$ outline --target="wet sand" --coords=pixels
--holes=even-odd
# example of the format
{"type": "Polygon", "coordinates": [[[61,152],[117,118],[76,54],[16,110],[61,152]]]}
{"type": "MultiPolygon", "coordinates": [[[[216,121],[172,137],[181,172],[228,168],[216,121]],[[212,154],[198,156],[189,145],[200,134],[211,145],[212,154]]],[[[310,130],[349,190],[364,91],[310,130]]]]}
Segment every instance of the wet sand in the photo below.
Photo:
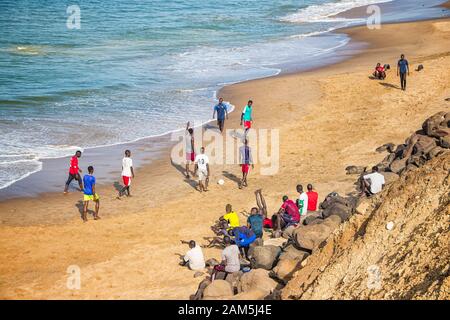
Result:
{"type": "MultiPolygon", "coordinates": [[[[210,192],[200,194],[193,188],[195,182],[183,179],[180,166],[170,164],[169,154],[139,169],[133,185],[134,198],[115,200],[116,190],[112,184],[100,187],[102,220],[82,224],[79,214],[80,193],[74,192],[66,196],[59,193],[44,194],[36,198],[16,199],[0,202],[1,235],[0,298],[52,299],[91,298],[184,299],[193,293],[202,278],[193,279],[193,272],[178,266],[178,254],[184,253],[187,248],[179,243],[180,239],[194,239],[204,244],[203,236],[212,236],[209,226],[224,212],[225,203],[232,203],[236,211],[249,210],[254,204],[253,190],[262,188],[271,212],[276,211],[284,194],[294,197],[296,183],[313,183],[322,198],[329,192],[336,191],[343,194],[352,192],[355,177],[346,175],[344,168],[348,165],[375,164],[385,156],[374,151],[376,147],[387,142],[400,143],[428,116],[438,111],[450,109],[450,103],[444,100],[450,96],[450,19],[385,25],[379,30],[369,30],[363,27],[340,30],[357,42],[367,42],[367,49],[348,60],[332,66],[298,74],[292,74],[241,83],[224,88],[219,94],[237,107],[226,124],[228,128],[239,128],[239,111],[249,98],[254,100],[254,129],[278,129],[280,136],[280,166],[277,175],[260,175],[261,165],[257,164],[249,179],[249,188],[239,191],[236,184],[240,171],[238,165],[213,165],[210,192]],[[411,64],[411,73],[406,93],[400,90],[394,67],[400,53],[405,53],[411,64]],[[81,267],[81,290],[70,290],[66,288],[67,269],[71,264],[81,267]],[[393,68],[385,81],[371,80],[369,76],[376,62],[389,63],[393,68]],[[426,68],[420,72],[412,71],[420,63],[426,68]],[[221,178],[225,180],[225,186],[215,184],[221,178]]],[[[220,256],[220,250],[210,249],[204,251],[207,258],[220,256]]]]}

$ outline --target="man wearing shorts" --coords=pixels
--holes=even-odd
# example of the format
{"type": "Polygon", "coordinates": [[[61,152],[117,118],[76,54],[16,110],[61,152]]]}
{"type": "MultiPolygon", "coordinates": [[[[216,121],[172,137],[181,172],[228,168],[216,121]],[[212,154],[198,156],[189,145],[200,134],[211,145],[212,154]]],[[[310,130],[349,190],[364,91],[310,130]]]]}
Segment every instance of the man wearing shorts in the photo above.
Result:
{"type": "Polygon", "coordinates": [[[84,222],[87,222],[87,213],[89,201],[95,201],[95,206],[94,219],[96,220],[100,219],[99,214],[98,216],[99,210],[99,197],[95,189],[96,180],[93,174],[94,170],[93,166],[88,166],[88,175],[83,176],[84,190],[84,202],[83,215],[82,217],[84,222]]]}
{"type": "Polygon", "coordinates": [[[219,129],[222,133],[224,126],[225,118],[228,119],[228,115],[227,108],[226,104],[223,103],[223,98],[219,98],[219,102],[214,108],[213,115],[213,119],[215,119],[215,115],[217,112],[217,121],[219,129]]]}
{"type": "Polygon", "coordinates": [[[204,147],[201,147],[200,151],[201,153],[195,157],[195,169],[194,174],[198,174],[199,188],[199,192],[205,191],[205,192],[209,190],[207,190],[210,172],[209,165],[209,158],[204,153],[204,147]]]}
{"type": "Polygon", "coordinates": [[[241,115],[241,122],[240,124],[244,126],[245,133],[246,135],[248,131],[251,127],[252,123],[252,104],[253,104],[252,100],[249,100],[247,105],[245,106],[241,115]]]}
{"type": "Polygon", "coordinates": [[[78,173],[82,173],[82,171],[79,167],[78,164],[78,160],[81,156],[81,151],[77,150],[79,151],[76,151],[75,155],[71,157],[70,164],[69,172],[69,176],[66,182],[65,186],[64,193],[67,194],[70,183],[74,180],[78,181],[81,192],[83,189],[83,185],[80,174],[78,173]]]}
{"type": "Polygon", "coordinates": [[[407,60],[406,61],[405,56],[406,55],[402,54],[399,61],[398,60],[397,69],[397,76],[400,76],[401,85],[401,89],[404,91],[406,90],[406,80],[407,74],[409,77],[409,64],[407,60]]]}
{"type": "Polygon", "coordinates": [[[119,192],[119,199],[122,195],[126,194],[129,198],[131,196],[130,191],[131,181],[134,176],[133,164],[131,156],[131,152],[130,150],[126,150],[125,152],[125,156],[122,161],[122,178],[124,185],[124,186],[119,192]]]}
{"type": "Polygon", "coordinates": [[[253,170],[254,166],[252,156],[251,149],[248,145],[248,140],[244,138],[244,145],[240,147],[239,154],[240,152],[240,164],[242,171],[242,178],[240,183],[239,184],[239,189],[242,189],[242,187],[246,187],[248,186],[247,182],[247,178],[250,166],[250,164],[253,170]]]}
{"type": "Polygon", "coordinates": [[[186,162],[186,169],[185,167],[186,173],[186,178],[190,179],[189,170],[189,166],[192,161],[193,163],[195,159],[194,138],[194,133],[193,128],[190,127],[190,122],[187,122],[186,130],[185,135],[185,142],[186,162]]]}

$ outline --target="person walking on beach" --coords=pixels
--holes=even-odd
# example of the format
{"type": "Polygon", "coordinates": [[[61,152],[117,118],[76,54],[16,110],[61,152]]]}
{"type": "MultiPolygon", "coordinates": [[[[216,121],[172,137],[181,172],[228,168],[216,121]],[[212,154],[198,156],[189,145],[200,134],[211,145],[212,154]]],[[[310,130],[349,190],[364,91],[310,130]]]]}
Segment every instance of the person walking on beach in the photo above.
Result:
{"type": "Polygon", "coordinates": [[[252,117],[252,104],[253,104],[252,100],[249,100],[246,106],[245,106],[241,115],[241,120],[240,125],[242,125],[244,126],[245,134],[245,136],[250,128],[251,128],[253,120],[252,117]]]}
{"type": "Polygon", "coordinates": [[[213,119],[215,119],[215,115],[217,112],[217,122],[219,129],[221,133],[223,132],[225,119],[228,119],[228,116],[227,105],[223,103],[223,98],[221,97],[219,98],[219,102],[214,108],[213,115],[213,119]]]}
{"type": "Polygon", "coordinates": [[[70,183],[75,179],[79,183],[80,191],[83,191],[83,185],[80,174],[82,171],[79,167],[78,163],[78,159],[80,158],[82,154],[80,150],[76,151],[75,155],[71,157],[70,164],[69,172],[69,176],[67,180],[65,185],[64,194],[67,194],[70,183]]]}
{"type": "Polygon", "coordinates": [[[84,201],[83,214],[82,218],[84,222],[87,222],[87,213],[89,201],[95,201],[95,206],[94,219],[96,220],[100,219],[99,215],[99,209],[100,205],[98,193],[97,195],[96,190],[95,183],[96,185],[96,180],[93,174],[94,170],[93,166],[88,166],[88,174],[83,177],[84,189],[84,195],[83,199],[84,201]]]}
{"type": "Polygon", "coordinates": [[[130,189],[132,177],[134,180],[133,160],[132,162],[131,153],[130,149],[125,151],[125,156],[122,161],[122,178],[124,185],[124,187],[119,191],[119,195],[118,198],[120,199],[121,196],[125,194],[129,197],[131,197],[130,189]]]}
{"type": "Polygon", "coordinates": [[[190,127],[190,122],[187,122],[185,136],[186,167],[185,166],[186,174],[186,178],[189,179],[190,177],[189,170],[189,166],[192,161],[193,163],[195,159],[194,138],[194,133],[193,128],[190,127]]]}
{"type": "Polygon", "coordinates": [[[398,60],[397,69],[397,76],[400,76],[401,88],[404,92],[406,89],[406,80],[408,74],[408,77],[410,73],[409,69],[409,65],[408,60],[405,59],[405,55],[403,54],[402,53],[399,62],[398,60]]]}
{"type": "Polygon", "coordinates": [[[195,157],[195,165],[194,174],[195,176],[198,172],[199,192],[205,191],[206,193],[208,186],[209,178],[210,174],[209,161],[208,155],[204,154],[205,148],[201,146],[200,153],[200,154],[195,157]]]}
{"type": "Polygon", "coordinates": [[[244,145],[240,147],[239,154],[240,152],[240,164],[242,172],[242,178],[239,184],[239,189],[242,189],[242,187],[246,187],[248,186],[247,182],[247,178],[249,171],[250,165],[254,168],[251,149],[248,145],[248,140],[244,138],[244,145]]]}

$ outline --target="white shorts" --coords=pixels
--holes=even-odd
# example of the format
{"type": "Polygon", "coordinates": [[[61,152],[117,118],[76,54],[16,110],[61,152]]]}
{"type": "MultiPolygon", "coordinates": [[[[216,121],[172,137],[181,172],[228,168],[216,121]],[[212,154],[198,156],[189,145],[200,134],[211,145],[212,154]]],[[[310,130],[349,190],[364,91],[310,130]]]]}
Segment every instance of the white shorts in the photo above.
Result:
{"type": "Polygon", "coordinates": [[[198,170],[198,180],[201,181],[206,180],[206,179],[208,175],[208,174],[207,170],[198,170]]]}

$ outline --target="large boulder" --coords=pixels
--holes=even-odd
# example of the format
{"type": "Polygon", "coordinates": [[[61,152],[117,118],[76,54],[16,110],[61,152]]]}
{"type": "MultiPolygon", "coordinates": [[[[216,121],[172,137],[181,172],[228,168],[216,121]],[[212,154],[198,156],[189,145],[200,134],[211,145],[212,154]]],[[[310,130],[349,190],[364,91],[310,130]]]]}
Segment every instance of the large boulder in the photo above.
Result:
{"type": "Polygon", "coordinates": [[[347,176],[348,175],[355,174],[359,174],[363,173],[366,169],[367,168],[362,166],[358,166],[350,165],[352,166],[348,166],[345,168],[347,176]]]}
{"type": "Polygon", "coordinates": [[[295,226],[291,225],[284,229],[282,233],[282,237],[285,239],[290,239],[292,237],[293,233],[296,228],[295,226]]]}
{"type": "Polygon", "coordinates": [[[435,134],[437,133],[435,132],[443,127],[442,125],[445,124],[446,118],[446,112],[439,112],[434,115],[430,117],[423,123],[422,128],[425,134],[431,137],[435,137],[439,138],[439,135],[435,134]]]}
{"type": "Polygon", "coordinates": [[[433,148],[437,146],[437,140],[431,137],[430,137],[423,135],[417,135],[418,139],[414,146],[414,154],[426,154],[432,150],[433,148]]]}
{"type": "Polygon", "coordinates": [[[373,202],[372,198],[361,198],[361,199],[357,206],[355,210],[357,214],[365,215],[372,211],[373,206],[373,202]]]}
{"type": "Polygon", "coordinates": [[[313,221],[317,219],[322,219],[322,213],[320,212],[314,212],[309,214],[304,218],[302,223],[305,225],[307,225],[311,223],[313,221]]]}
{"type": "Polygon", "coordinates": [[[281,252],[281,248],[279,246],[269,245],[259,246],[254,248],[252,253],[250,257],[251,264],[253,269],[262,268],[268,270],[272,269],[276,262],[281,252]]]}
{"type": "Polygon", "coordinates": [[[392,183],[399,179],[399,175],[393,172],[379,172],[384,176],[385,182],[386,186],[387,185],[392,183]]]}
{"type": "Polygon", "coordinates": [[[203,299],[212,299],[216,298],[232,296],[233,295],[233,291],[231,286],[230,283],[224,280],[214,280],[204,289],[203,294],[203,299]]]}
{"type": "Polygon", "coordinates": [[[347,199],[341,196],[337,193],[335,192],[331,192],[320,205],[321,209],[325,209],[335,203],[340,203],[347,206],[349,203],[347,199]]]}
{"type": "Polygon", "coordinates": [[[288,259],[284,259],[279,261],[276,267],[275,266],[272,272],[272,275],[282,282],[286,284],[292,277],[295,271],[299,270],[301,267],[301,262],[300,260],[288,259]]]}
{"type": "Polygon", "coordinates": [[[399,158],[401,159],[397,159],[392,162],[389,168],[391,171],[392,172],[398,174],[402,172],[400,171],[403,171],[407,165],[407,162],[408,158],[402,158],[404,159],[399,158]]]}
{"type": "Polygon", "coordinates": [[[263,300],[268,294],[265,290],[257,289],[253,289],[245,292],[242,292],[238,294],[231,297],[230,296],[230,300],[263,300]]]}
{"type": "Polygon", "coordinates": [[[300,250],[296,248],[292,245],[287,245],[289,246],[285,247],[279,257],[279,261],[287,259],[290,260],[295,260],[302,261],[309,256],[309,253],[305,251],[300,250]]]}
{"type": "Polygon", "coordinates": [[[347,220],[350,216],[352,211],[352,208],[339,202],[335,202],[327,206],[327,208],[323,210],[322,215],[324,219],[328,218],[332,215],[336,215],[340,217],[342,221],[343,221],[347,220]]]}
{"type": "Polygon", "coordinates": [[[322,223],[324,225],[329,227],[333,230],[335,230],[344,220],[338,215],[333,214],[325,219],[322,223]]]}
{"type": "Polygon", "coordinates": [[[248,272],[243,274],[240,280],[240,292],[247,292],[255,289],[265,291],[268,295],[272,291],[277,287],[278,283],[269,276],[269,272],[265,270],[261,269],[253,269],[248,272]]]}
{"type": "Polygon", "coordinates": [[[333,230],[333,229],[323,223],[317,224],[299,227],[294,233],[294,238],[296,246],[301,249],[313,252],[323,241],[327,239],[329,235],[333,230]]]}
{"type": "Polygon", "coordinates": [[[432,159],[446,152],[446,149],[439,146],[437,146],[431,150],[428,155],[428,159],[432,159]]]}
{"type": "Polygon", "coordinates": [[[439,145],[443,148],[450,149],[450,135],[446,135],[448,136],[441,137],[439,143],[439,145]]]}

